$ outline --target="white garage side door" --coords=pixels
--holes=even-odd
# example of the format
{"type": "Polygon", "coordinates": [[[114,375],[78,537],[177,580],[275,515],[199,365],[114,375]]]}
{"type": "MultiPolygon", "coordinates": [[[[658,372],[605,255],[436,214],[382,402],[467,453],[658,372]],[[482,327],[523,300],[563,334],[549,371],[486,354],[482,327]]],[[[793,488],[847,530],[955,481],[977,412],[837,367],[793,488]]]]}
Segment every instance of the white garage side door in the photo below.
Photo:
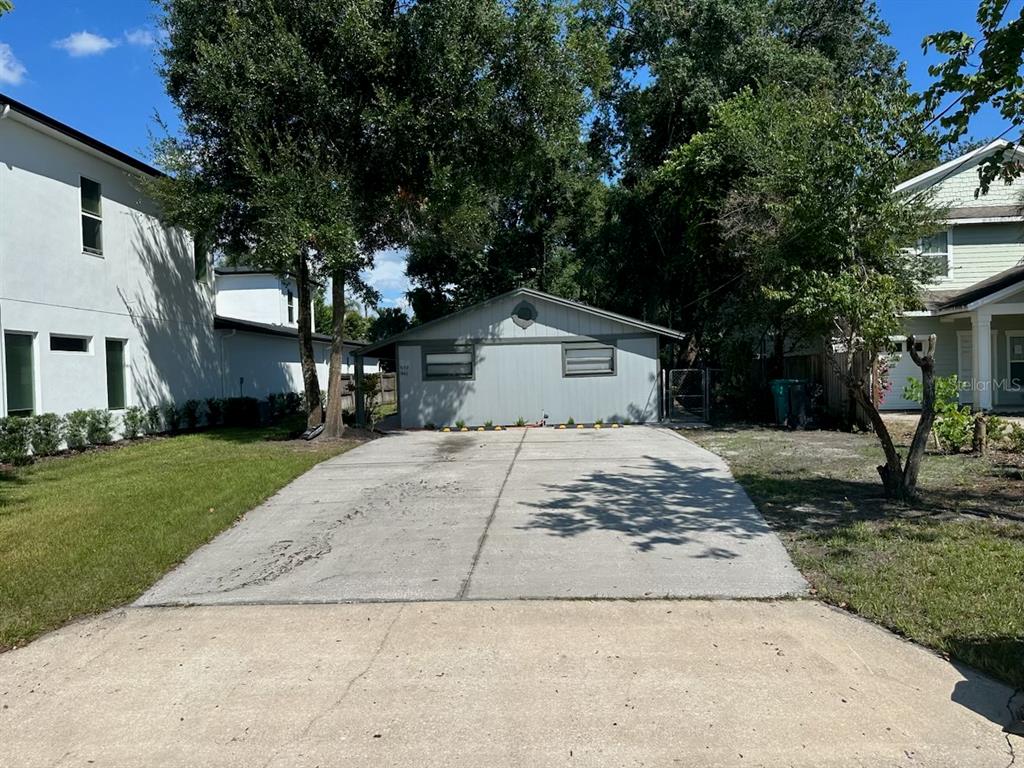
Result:
{"type": "Polygon", "coordinates": [[[960,403],[965,404],[973,404],[973,344],[972,331],[957,331],[958,345],[957,343],[958,363],[957,370],[959,380],[961,384],[960,403]]]}
{"type": "MultiPolygon", "coordinates": [[[[920,370],[906,350],[906,339],[900,339],[894,340],[895,352],[889,356],[889,372],[888,377],[891,387],[885,395],[881,404],[881,410],[890,410],[917,409],[919,404],[904,397],[904,390],[910,378],[920,380],[920,370]]],[[[920,342],[917,348],[921,349],[920,342]]]]}

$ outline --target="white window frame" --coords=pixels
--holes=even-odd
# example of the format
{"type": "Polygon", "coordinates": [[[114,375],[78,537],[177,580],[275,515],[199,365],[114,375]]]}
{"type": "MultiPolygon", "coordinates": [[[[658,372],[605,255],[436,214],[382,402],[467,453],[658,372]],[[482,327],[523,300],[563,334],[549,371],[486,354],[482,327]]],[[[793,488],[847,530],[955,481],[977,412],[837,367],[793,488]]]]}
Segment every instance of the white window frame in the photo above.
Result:
{"type": "MultiPolygon", "coordinates": [[[[954,255],[952,231],[952,226],[947,226],[944,230],[940,230],[935,233],[936,237],[944,231],[946,236],[946,246],[945,255],[947,263],[946,274],[935,274],[931,279],[937,281],[943,281],[952,278],[954,270],[954,255]]],[[[923,238],[916,243],[916,250],[919,256],[923,258],[928,258],[943,255],[941,254],[925,254],[923,248],[923,238]]]]}
{"type": "Polygon", "coordinates": [[[89,335],[66,333],[56,333],[52,332],[48,334],[48,350],[49,354],[80,356],[93,354],[93,338],[89,335]],[[52,348],[52,341],[54,337],[59,338],[63,338],[84,340],[86,344],[86,349],[81,351],[75,350],[56,350],[52,348]]]}
{"type": "Polygon", "coordinates": [[[454,343],[455,344],[433,345],[422,347],[422,381],[456,381],[475,380],[475,345],[454,343]],[[469,374],[442,375],[428,374],[428,359],[430,355],[443,354],[465,354],[469,353],[469,374]]]}
{"type": "Polygon", "coordinates": [[[81,218],[79,223],[81,252],[91,256],[100,257],[104,257],[103,208],[103,199],[102,184],[94,179],[80,175],[79,192],[80,217],[86,217],[99,222],[100,228],[100,247],[98,250],[89,248],[85,245],[81,218]],[[86,211],[82,204],[82,180],[96,184],[99,189],[99,215],[86,211]]]}
{"type": "Polygon", "coordinates": [[[31,337],[32,342],[32,372],[33,384],[32,389],[33,393],[32,416],[37,415],[44,412],[42,408],[41,396],[42,392],[40,378],[39,344],[38,333],[34,331],[29,331],[4,328],[0,334],[0,377],[3,383],[3,395],[0,399],[0,411],[5,417],[9,416],[8,407],[8,396],[9,388],[7,378],[6,351],[6,335],[19,335],[31,337]]]}
{"type": "Polygon", "coordinates": [[[1016,337],[1020,337],[1024,338],[1024,330],[1007,330],[1003,332],[1006,334],[1007,366],[1007,383],[1012,382],[1012,364],[1015,362],[1020,363],[1024,363],[1024,358],[1015,360],[1012,356],[1012,349],[1011,338],[1016,337]]]}
{"type": "Polygon", "coordinates": [[[617,360],[617,347],[615,343],[592,341],[583,341],[579,342],[563,342],[561,351],[562,357],[562,378],[573,378],[599,376],[616,376],[618,371],[617,360]],[[568,362],[567,349],[595,349],[609,349],[611,353],[610,359],[611,369],[607,371],[592,371],[570,372],[568,368],[568,362]]]}

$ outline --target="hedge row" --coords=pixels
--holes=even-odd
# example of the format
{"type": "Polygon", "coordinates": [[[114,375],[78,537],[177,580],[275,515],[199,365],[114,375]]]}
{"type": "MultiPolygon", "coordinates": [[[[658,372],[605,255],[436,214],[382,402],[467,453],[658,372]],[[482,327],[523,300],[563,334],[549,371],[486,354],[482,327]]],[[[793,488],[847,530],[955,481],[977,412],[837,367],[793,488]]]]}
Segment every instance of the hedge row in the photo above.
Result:
{"type": "MultiPolygon", "coordinates": [[[[148,435],[175,433],[185,429],[191,431],[203,426],[258,427],[262,421],[260,400],[250,397],[235,397],[224,399],[189,400],[180,406],[173,403],[147,407],[133,406],[125,409],[117,426],[115,414],[103,409],[77,410],[62,416],[48,412],[30,417],[0,417],[0,463],[30,464],[35,457],[54,455],[63,450],[82,450],[91,446],[107,445],[113,442],[119,426],[119,437],[129,440],[148,435]]],[[[302,398],[296,393],[271,394],[266,400],[268,415],[272,420],[286,414],[297,412],[302,408],[302,398]]]]}

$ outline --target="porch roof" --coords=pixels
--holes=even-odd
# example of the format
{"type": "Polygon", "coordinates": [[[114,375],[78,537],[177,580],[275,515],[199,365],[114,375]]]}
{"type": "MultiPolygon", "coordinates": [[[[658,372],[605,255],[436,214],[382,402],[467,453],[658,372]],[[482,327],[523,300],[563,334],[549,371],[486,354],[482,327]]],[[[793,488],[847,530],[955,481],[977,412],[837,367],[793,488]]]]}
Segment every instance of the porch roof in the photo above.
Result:
{"type": "Polygon", "coordinates": [[[944,311],[967,308],[967,306],[1006,289],[1021,282],[1021,288],[1024,289],[1024,265],[1017,265],[963,289],[952,291],[937,291],[927,293],[924,298],[924,302],[927,308],[933,311],[944,311]]]}

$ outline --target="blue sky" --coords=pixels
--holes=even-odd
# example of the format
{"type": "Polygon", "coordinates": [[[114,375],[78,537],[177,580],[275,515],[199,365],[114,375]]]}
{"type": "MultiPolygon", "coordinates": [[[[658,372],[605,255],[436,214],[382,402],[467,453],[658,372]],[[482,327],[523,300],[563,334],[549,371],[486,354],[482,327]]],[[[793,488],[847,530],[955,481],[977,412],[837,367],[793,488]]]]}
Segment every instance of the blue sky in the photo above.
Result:
{"type": "MultiPolygon", "coordinates": [[[[0,19],[0,91],[129,153],[149,160],[151,135],[157,131],[156,114],[174,128],[176,116],[156,72],[157,60],[154,44],[157,38],[156,7],[145,0],[17,0],[14,12],[0,19]]],[[[976,0],[878,0],[879,11],[892,30],[891,41],[906,62],[912,83],[921,90],[931,82],[926,68],[934,56],[925,58],[919,43],[926,34],[950,28],[975,31],[976,0]]],[[[381,292],[387,305],[401,304],[406,287],[402,252],[390,251],[378,255],[376,268],[367,277],[381,292]]],[[[971,135],[981,138],[997,135],[1005,128],[998,116],[989,110],[972,124],[971,135]]],[[[1019,12],[1020,0],[1011,1],[1011,14],[1019,12]]]]}

